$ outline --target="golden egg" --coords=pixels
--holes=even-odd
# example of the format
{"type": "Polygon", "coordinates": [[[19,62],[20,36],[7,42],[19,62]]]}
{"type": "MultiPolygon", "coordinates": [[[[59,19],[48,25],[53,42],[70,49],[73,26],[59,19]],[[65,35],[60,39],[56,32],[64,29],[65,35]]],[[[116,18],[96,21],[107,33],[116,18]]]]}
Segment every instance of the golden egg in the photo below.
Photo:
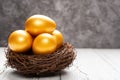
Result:
{"type": "Polygon", "coordinates": [[[59,48],[63,43],[63,36],[61,32],[57,30],[54,30],[52,34],[55,39],[56,39],[57,43],[57,48],[59,48]]]}
{"type": "Polygon", "coordinates": [[[52,53],[56,50],[57,44],[56,40],[54,38],[51,34],[45,33],[41,33],[43,34],[40,34],[34,39],[32,49],[35,55],[36,54],[48,54],[52,53]]]}
{"type": "Polygon", "coordinates": [[[23,30],[17,30],[13,32],[9,35],[8,41],[8,45],[10,49],[16,52],[24,52],[30,49],[32,45],[32,39],[31,35],[27,32],[23,30]]]}
{"type": "Polygon", "coordinates": [[[26,20],[25,25],[25,30],[31,34],[31,35],[36,36],[41,33],[51,33],[55,30],[56,26],[56,25],[55,21],[48,17],[43,15],[34,15],[30,17],[26,20]]]}

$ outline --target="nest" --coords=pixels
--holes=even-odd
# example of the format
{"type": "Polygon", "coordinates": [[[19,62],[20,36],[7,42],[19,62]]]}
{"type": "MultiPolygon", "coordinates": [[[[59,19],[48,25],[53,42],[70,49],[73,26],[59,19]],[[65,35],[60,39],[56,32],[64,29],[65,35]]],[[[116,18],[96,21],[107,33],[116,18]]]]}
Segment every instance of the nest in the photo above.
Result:
{"type": "Polygon", "coordinates": [[[45,74],[54,73],[59,71],[67,67],[72,63],[75,58],[75,55],[73,46],[69,43],[63,43],[63,45],[53,53],[52,54],[42,55],[33,55],[32,50],[27,51],[29,52],[22,53],[18,53],[14,52],[8,48],[6,54],[7,61],[7,65],[11,67],[12,68],[16,69],[17,71],[25,75],[38,75],[45,74]]]}

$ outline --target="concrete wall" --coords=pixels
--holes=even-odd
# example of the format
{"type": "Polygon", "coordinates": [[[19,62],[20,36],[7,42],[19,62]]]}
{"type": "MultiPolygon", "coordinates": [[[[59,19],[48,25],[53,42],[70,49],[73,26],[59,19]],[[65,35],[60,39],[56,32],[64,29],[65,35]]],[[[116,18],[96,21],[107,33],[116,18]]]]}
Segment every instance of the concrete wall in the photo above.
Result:
{"type": "Polygon", "coordinates": [[[15,30],[20,29],[24,29],[24,23],[27,18],[32,15],[37,14],[42,14],[50,17],[56,21],[57,25],[57,29],[61,31],[63,33],[65,41],[67,41],[71,43],[76,47],[83,48],[120,48],[120,0],[0,0],[0,46],[7,46],[7,38],[10,33],[15,30]]]}

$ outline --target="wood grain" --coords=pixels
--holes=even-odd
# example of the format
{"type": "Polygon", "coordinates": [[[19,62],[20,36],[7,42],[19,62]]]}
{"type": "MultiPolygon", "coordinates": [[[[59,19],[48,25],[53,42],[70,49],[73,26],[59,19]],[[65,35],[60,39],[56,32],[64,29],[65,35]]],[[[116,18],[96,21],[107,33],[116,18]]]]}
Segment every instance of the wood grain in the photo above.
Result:
{"type": "MultiPolygon", "coordinates": [[[[8,68],[1,74],[0,75],[0,80],[120,80],[120,49],[76,49],[76,52],[77,56],[74,62],[70,65],[71,66],[67,68],[56,75],[51,76],[37,77],[25,77],[19,74],[14,70],[10,68],[8,68]]],[[[0,48],[1,55],[0,58],[0,70],[2,71],[4,67],[2,66],[5,64],[5,60],[6,60],[4,52],[4,48],[0,48]]]]}

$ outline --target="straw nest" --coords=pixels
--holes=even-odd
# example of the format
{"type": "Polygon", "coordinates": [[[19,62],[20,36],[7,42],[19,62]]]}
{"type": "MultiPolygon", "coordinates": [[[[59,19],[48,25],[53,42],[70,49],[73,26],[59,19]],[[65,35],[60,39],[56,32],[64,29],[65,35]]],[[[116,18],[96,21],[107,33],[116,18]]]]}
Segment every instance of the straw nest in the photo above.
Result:
{"type": "Polygon", "coordinates": [[[14,52],[8,48],[6,54],[7,61],[7,65],[10,66],[10,67],[15,69],[19,72],[26,75],[38,75],[52,73],[57,72],[67,67],[72,63],[75,58],[75,54],[73,46],[69,43],[63,43],[63,45],[53,53],[52,54],[42,55],[33,55],[32,50],[27,51],[29,52],[22,53],[18,53],[14,52]]]}

